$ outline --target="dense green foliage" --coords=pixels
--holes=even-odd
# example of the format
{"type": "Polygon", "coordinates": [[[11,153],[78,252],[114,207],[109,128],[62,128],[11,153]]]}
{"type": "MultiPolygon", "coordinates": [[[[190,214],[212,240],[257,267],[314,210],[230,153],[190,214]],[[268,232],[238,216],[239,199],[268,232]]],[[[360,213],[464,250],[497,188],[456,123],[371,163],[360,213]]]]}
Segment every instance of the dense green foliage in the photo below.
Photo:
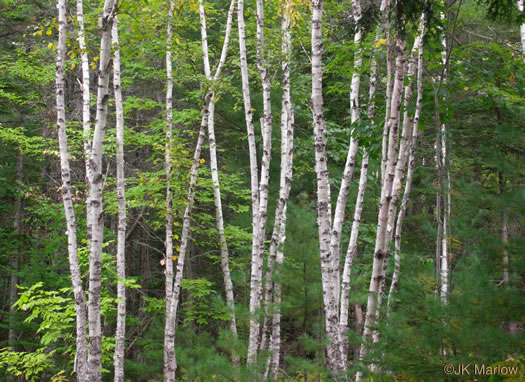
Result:
{"type": "MultiPolygon", "coordinates": [[[[362,327],[354,325],[358,313],[351,307],[350,376],[372,361],[382,368],[369,380],[439,381],[467,380],[442,372],[446,364],[519,365],[522,378],[525,372],[524,236],[525,216],[525,57],[520,50],[518,15],[514,1],[454,1],[446,21],[440,21],[438,2],[398,1],[397,14],[411,43],[421,11],[427,12],[430,31],[425,40],[425,84],[416,171],[403,236],[400,281],[390,316],[381,311],[380,338],[363,362],[356,361],[362,327]],[[435,264],[436,229],[435,106],[435,79],[441,74],[442,32],[452,41],[448,77],[441,90],[440,116],[448,128],[451,185],[450,260],[452,264],[450,298],[445,306],[436,294],[438,279],[435,264]],[[503,283],[503,251],[509,254],[510,282],[503,283]],[[502,239],[503,213],[508,220],[508,241],[502,239]],[[459,5],[457,26],[452,25],[459,5]]],[[[60,175],[54,91],[54,64],[57,37],[56,8],[52,0],[0,0],[0,329],[0,380],[15,376],[21,381],[73,381],[75,312],[68,267],[66,227],[60,189],[60,175]],[[16,200],[21,200],[22,229],[18,233],[14,223],[16,200]],[[14,273],[18,287],[17,302],[9,301],[9,291],[14,273]],[[9,324],[16,335],[16,342],[8,348],[9,324]],[[17,162],[23,161],[22,179],[17,179],[17,162]]],[[[131,381],[156,381],[162,378],[163,336],[165,308],[163,260],[165,223],[164,122],[166,1],[125,0],[119,6],[125,121],[126,195],[128,206],[127,261],[126,378],[131,381]]],[[[249,324],[251,229],[249,162],[240,82],[238,36],[233,32],[230,52],[217,89],[216,127],[221,187],[235,298],[239,340],[228,329],[229,315],[225,301],[207,149],[203,149],[188,257],[186,261],[176,344],[179,379],[185,381],[253,380],[265,366],[264,357],[252,368],[233,369],[230,357],[233,349],[245,361],[249,324]]],[[[292,92],[295,114],[294,175],[289,205],[282,271],[281,377],[287,381],[326,381],[324,324],[316,211],[316,196],[311,108],[310,11],[307,1],[297,1],[293,25],[292,92]]],[[[380,63],[375,119],[369,121],[364,110],[359,126],[350,126],[348,95],[355,47],[352,42],[355,28],[349,1],[326,0],[324,33],[325,107],[331,186],[338,191],[346,156],[350,127],[354,127],[371,157],[359,242],[359,253],[352,272],[351,304],[365,308],[372,264],[380,186],[379,167],[386,81],[384,46],[376,50],[380,63]]],[[[174,246],[179,245],[191,163],[203,98],[198,1],[176,1],[174,24],[174,140],[172,189],[174,193],[174,246]]],[[[66,67],[66,96],[68,129],[82,274],[87,279],[88,268],[82,128],[79,48],[75,36],[75,3],[68,1],[70,23],[66,67]]],[[[112,98],[105,145],[105,237],[102,302],[104,380],[112,380],[116,301],[115,247],[117,218],[114,114],[112,98]]],[[[280,1],[266,1],[266,41],[272,74],[273,146],[267,237],[269,241],[279,184],[280,52],[280,1]]],[[[255,66],[255,1],[246,2],[249,65],[259,152],[262,93],[255,66]]],[[[378,8],[377,1],[364,1],[364,60],[360,100],[366,106],[378,8]]],[[[229,1],[217,0],[206,3],[211,64],[217,64],[229,1]]],[[[84,0],[90,63],[96,68],[100,0],[84,0]]],[[[353,181],[343,234],[343,249],[348,244],[357,181],[353,181]]],[[[388,263],[387,286],[394,268],[393,258],[388,263]]],[[[502,377],[480,376],[478,380],[500,381],[502,377]]],[[[92,97],[96,73],[91,71],[92,97]]]]}

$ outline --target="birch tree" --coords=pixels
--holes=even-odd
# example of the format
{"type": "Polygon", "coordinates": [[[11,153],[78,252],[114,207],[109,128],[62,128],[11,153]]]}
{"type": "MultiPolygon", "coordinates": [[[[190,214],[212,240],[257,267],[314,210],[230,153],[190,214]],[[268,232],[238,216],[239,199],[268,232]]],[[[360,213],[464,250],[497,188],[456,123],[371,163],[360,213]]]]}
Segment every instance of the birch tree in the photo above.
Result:
{"type": "MultiPolygon", "coordinates": [[[[412,123],[412,135],[409,148],[408,168],[407,170],[406,181],[401,204],[397,217],[395,229],[394,260],[394,269],[387,302],[387,312],[391,312],[391,306],[394,292],[397,286],[399,280],[401,255],[401,241],[403,224],[408,204],[416,161],[416,150],[419,131],[418,127],[422,108],[423,86],[423,39],[425,32],[424,19],[419,26],[421,31],[414,44],[414,49],[417,49],[417,93],[415,113],[412,123]]],[[[409,72],[414,71],[409,66],[409,72]]],[[[404,118],[408,117],[405,114],[404,118]]]]}
{"type": "MultiPolygon", "coordinates": [[[[265,233],[267,220],[267,212],[272,144],[271,140],[272,132],[272,117],[270,93],[271,80],[269,70],[266,64],[264,46],[264,9],[262,0],[256,0],[257,7],[256,56],[256,62],[262,86],[263,108],[263,116],[261,120],[261,131],[263,144],[261,161],[260,180],[257,184],[252,185],[252,193],[257,192],[255,211],[253,210],[254,199],[252,194],[252,225],[253,229],[252,240],[252,255],[250,289],[250,328],[247,360],[248,364],[253,363],[257,357],[257,351],[260,345],[260,324],[256,312],[261,307],[262,291],[262,281],[265,233]]],[[[240,48],[241,60],[241,66],[246,65],[246,69],[240,68],[243,79],[243,94],[246,93],[245,100],[245,111],[248,106],[246,99],[249,95],[249,82],[247,74],[247,62],[245,46],[244,25],[244,17],[240,8],[244,4],[239,4],[239,38],[240,44],[244,44],[244,49],[240,48]]],[[[255,156],[253,161],[256,166],[256,152],[254,147],[250,152],[250,157],[255,156]]],[[[258,172],[258,166],[251,167],[251,171],[258,172]]],[[[256,173],[251,179],[256,180],[256,173]]]]}
{"type": "Polygon", "coordinates": [[[104,139],[108,109],[111,48],[111,33],[116,4],[116,0],[105,0],[103,11],[99,20],[101,39],[100,43],[98,89],[97,96],[95,126],[89,163],[92,167],[92,173],[89,179],[89,200],[92,216],[92,235],[90,245],[89,278],[89,292],[88,313],[89,335],[88,374],[89,381],[99,381],[101,377],[101,352],[102,336],[100,314],[101,275],[102,261],[102,251],[104,227],[102,159],[104,139]]]}
{"type": "Polygon", "coordinates": [[[262,349],[270,349],[271,355],[268,359],[265,374],[265,378],[271,373],[274,380],[277,380],[280,359],[281,329],[280,324],[281,316],[280,311],[281,297],[281,277],[273,278],[274,271],[280,273],[280,268],[284,260],[284,253],[283,248],[286,238],[286,216],[287,204],[291,188],[293,165],[294,112],[291,99],[290,82],[291,36],[290,30],[291,22],[292,1],[287,0],[283,7],[283,14],[281,26],[282,39],[281,48],[284,57],[281,66],[283,77],[282,81],[283,91],[281,106],[281,155],[280,174],[279,197],[276,203],[273,231],[269,249],[265,294],[265,318],[262,337],[260,345],[262,349]]]}
{"type": "Polygon", "coordinates": [[[338,312],[338,269],[335,268],[336,264],[331,255],[331,240],[332,222],[330,200],[329,172],[327,164],[326,141],[326,123],[323,112],[323,100],[322,87],[323,81],[322,58],[322,19],[324,0],[313,0],[312,5],[312,35],[311,39],[312,49],[312,88],[311,107],[313,116],[315,163],[315,169],[317,177],[317,207],[320,254],[321,265],[326,334],[329,342],[327,346],[327,363],[334,376],[345,370],[345,366],[340,345],[340,336],[338,312]]]}
{"type": "Polygon", "coordinates": [[[164,369],[165,379],[167,374],[172,374],[174,379],[175,368],[175,364],[174,344],[171,343],[174,341],[174,324],[175,318],[171,314],[171,306],[173,286],[173,220],[172,199],[173,197],[171,188],[172,166],[171,154],[173,149],[172,136],[172,127],[173,114],[172,107],[173,103],[172,99],[173,89],[172,52],[172,23],[174,8],[174,1],[170,0],[168,6],[167,36],[166,39],[166,137],[165,160],[166,186],[166,205],[165,244],[166,248],[165,257],[165,284],[166,306],[166,312],[164,348],[164,369]]]}
{"type": "MultiPolygon", "coordinates": [[[[522,53],[525,57],[525,23],[522,23],[520,26],[520,36],[522,49],[522,53]]],[[[522,15],[524,11],[524,0],[518,0],[518,10],[519,10],[522,15]]]]}
{"type": "Polygon", "coordinates": [[[121,86],[120,57],[120,52],[118,32],[118,17],[115,15],[112,28],[113,56],[113,84],[115,100],[116,113],[117,173],[117,200],[118,206],[117,251],[116,255],[117,267],[117,297],[118,301],[117,310],[117,323],[115,336],[114,367],[115,373],[114,382],[124,382],[124,363],[126,312],[126,294],[124,281],[126,276],[125,267],[126,216],[125,178],[124,169],[124,118],[122,92],[121,86]]]}
{"type": "Polygon", "coordinates": [[[86,332],[87,322],[87,310],[78,257],[77,246],[77,227],[72,198],[71,171],[69,161],[69,153],[66,129],[65,94],[64,66],[66,50],[67,22],[67,12],[65,0],[57,0],[59,34],[57,47],[55,79],[56,83],[56,100],[58,135],[60,155],[60,163],[62,184],[61,189],[66,221],[68,246],[68,256],[75,303],[76,323],[76,345],[75,368],[78,380],[82,382],[90,381],[87,377],[87,336],[86,332]]]}
{"type": "MultiPolygon", "coordinates": [[[[203,0],[199,0],[199,10],[201,30],[201,36],[204,66],[206,78],[210,83],[211,89],[208,89],[210,100],[208,116],[208,138],[210,154],[210,166],[212,178],[214,197],[216,220],[216,227],[219,239],[219,244],[221,255],[221,267],[224,281],[226,296],[226,301],[231,315],[230,328],[235,338],[237,338],[237,330],[234,306],[234,296],[233,285],[230,273],[228,248],[224,230],[224,222],[218,168],[214,122],[215,108],[215,83],[219,78],[226,59],[232,27],[232,20],[235,7],[235,0],[232,0],[228,11],[225,35],[221,55],[215,73],[212,77],[209,60],[206,21],[203,0]]],[[[233,355],[234,364],[238,364],[239,360],[237,355],[233,355]]]]}
{"type": "MultiPolygon", "coordinates": [[[[405,42],[399,37],[395,37],[395,72],[394,81],[390,103],[390,114],[388,122],[388,132],[389,130],[386,170],[381,190],[380,202],[372,273],[368,293],[367,309],[363,333],[363,341],[360,352],[360,360],[364,359],[368,352],[366,345],[372,334],[372,325],[374,325],[377,318],[377,313],[379,301],[381,297],[381,284],[384,277],[383,270],[385,262],[388,256],[389,248],[387,239],[392,227],[388,226],[389,213],[390,205],[393,199],[394,182],[396,173],[396,162],[398,154],[398,138],[399,122],[403,84],[405,68],[405,42]]],[[[356,376],[357,382],[362,380],[363,374],[360,371],[356,376]]]]}
{"type": "MultiPolygon", "coordinates": [[[[90,109],[90,74],[89,67],[88,52],[85,34],[83,0],[77,0],[76,5],[76,9],[78,28],[77,39],[80,50],[82,77],[81,88],[82,86],[82,117],[83,139],[84,156],[86,176],[86,184],[89,184],[89,179],[92,178],[92,167],[89,162],[92,150],[90,118],[91,118],[90,109]]],[[[92,223],[92,215],[91,206],[88,200],[86,200],[86,210],[87,232],[88,239],[91,239],[92,223]]]]}

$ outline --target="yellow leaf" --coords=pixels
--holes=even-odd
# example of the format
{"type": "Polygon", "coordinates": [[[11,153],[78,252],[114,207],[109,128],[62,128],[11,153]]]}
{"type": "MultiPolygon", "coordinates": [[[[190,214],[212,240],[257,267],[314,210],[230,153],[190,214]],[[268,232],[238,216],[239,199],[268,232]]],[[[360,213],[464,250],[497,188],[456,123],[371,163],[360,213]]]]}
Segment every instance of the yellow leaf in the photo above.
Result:
{"type": "Polygon", "coordinates": [[[37,35],[42,36],[42,30],[40,30],[36,32],[37,35]]]}
{"type": "Polygon", "coordinates": [[[177,240],[179,240],[179,236],[178,235],[174,235],[174,238],[177,240]]]}
{"type": "Polygon", "coordinates": [[[178,256],[174,255],[176,256],[172,256],[172,260],[177,260],[178,256]]]}
{"type": "Polygon", "coordinates": [[[204,159],[200,159],[200,164],[204,164],[205,162],[205,160],[204,159]]]}
{"type": "Polygon", "coordinates": [[[50,36],[51,34],[52,36],[52,31],[50,28],[46,31],[46,35],[50,36]]]}
{"type": "Polygon", "coordinates": [[[72,52],[70,57],[72,58],[70,59],[74,59],[76,57],[76,53],[74,52],[72,52]]]}
{"type": "Polygon", "coordinates": [[[375,46],[378,47],[383,46],[381,45],[386,45],[387,42],[386,39],[380,39],[376,42],[375,46]]]}
{"type": "Polygon", "coordinates": [[[465,91],[468,91],[469,89],[468,85],[467,87],[466,85],[464,88],[465,91]]]}
{"type": "Polygon", "coordinates": [[[176,36],[175,41],[177,45],[181,43],[180,42],[178,38],[176,36]]]}
{"type": "Polygon", "coordinates": [[[178,244],[176,247],[177,252],[178,251],[180,251],[180,247],[178,244]]]}
{"type": "Polygon", "coordinates": [[[93,59],[94,62],[98,61],[99,57],[98,56],[94,56],[93,59]]]}
{"type": "Polygon", "coordinates": [[[73,70],[75,68],[76,64],[74,63],[72,63],[71,66],[71,70],[73,70]]]}
{"type": "Polygon", "coordinates": [[[47,47],[48,49],[52,49],[53,45],[53,43],[51,42],[49,42],[47,47]]]}
{"type": "Polygon", "coordinates": [[[93,70],[95,70],[96,69],[96,65],[93,61],[90,65],[93,70]]]}

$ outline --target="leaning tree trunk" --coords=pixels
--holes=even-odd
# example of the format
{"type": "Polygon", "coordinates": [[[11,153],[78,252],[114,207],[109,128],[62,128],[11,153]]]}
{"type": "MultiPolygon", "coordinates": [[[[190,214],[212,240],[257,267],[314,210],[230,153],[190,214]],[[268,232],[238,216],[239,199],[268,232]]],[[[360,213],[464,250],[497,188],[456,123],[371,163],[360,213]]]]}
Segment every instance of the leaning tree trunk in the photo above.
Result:
{"type": "Polygon", "coordinates": [[[424,28],[424,20],[421,23],[421,31],[418,37],[417,50],[418,50],[417,63],[417,94],[415,114],[412,124],[412,134],[409,151],[408,168],[404,193],[397,219],[395,230],[394,247],[395,266],[387,302],[387,314],[391,313],[392,305],[393,295],[398,283],[400,271],[401,236],[404,218],[405,217],[411,189],[413,174],[416,162],[416,149],[419,130],[418,126],[422,108],[423,84],[423,39],[425,31],[424,28]]]}
{"type": "Polygon", "coordinates": [[[176,369],[177,365],[175,355],[175,332],[177,312],[178,307],[186,253],[191,234],[191,217],[195,194],[201,151],[204,140],[208,117],[208,111],[211,95],[209,94],[205,97],[202,112],[202,119],[193,158],[192,166],[190,172],[190,179],[186,204],[183,220],[180,249],[176,268],[174,284],[172,288],[171,299],[166,301],[167,307],[164,344],[164,382],[174,382],[176,369]]]}
{"type": "MultiPolygon", "coordinates": [[[[230,324],[230,328],[234,337],[237,338],[237,330],[234,303],[234,294],[229,265],[229,253],[224,228],[224,222],[219,177],[214,123],[215,109],[215,92],[213,88],[211,90],[208,118],[208,138],[210,154],[210,166],[212,178],[216,216],[216,227],[219,239],[219,244],[221,256],[221,266],[225,287],[226,301],[231,315],[230,324]]],[[[213,82],[210,86],[215,87],[214,83],[219,79],[224,62],[225,64],[231,34],[233,13],[235,6],[235,0],[231,1],[227,17],[225,37],[219,62],[215,73],[212,79],[209,61],[207,38],[207,31],[205,13],[203,1],[199,0],[199,10],[204,67],[207,80],[213,82]]],[[[240,361],[237,354],[233,351],[232,358],[234,365],[238,365],[240,361]]]]}
{"type": "Polygon", "coordinates": [[[126,308],[125,275],[125,251],[126,229],[126,202],[125,193],[124,154],[124,118],[122,93],[120,75],[120,53],[118,33],[118,20],[116,15],[112,28],[112,36],[114,53],[113,56],[113,82],[116,112],[116,133],[117,155],[116,161],[117,165],[117,192],[118,214],[116,266],[117,266],[117,297],[118,301],[117,310],[117,321],[115,337],[114,364],[114,382],[124,382],[124,363],[125,341],[126,308]]]}
{"type": "MultiPolygon", "coordinates": [[[[405,43],[397,37],[395,45],[396,54],[395,65],[395,75],[390,104],[390,114],[388,122],[389,135],[386,166],[386,170],[381,190],[380,203],[372,272],[368,294],[367,309],[362,339],[362,343],[360,353],[360,360],[363,360],[368,353],[368,343],[372,333],[372,327],[375,323],[377,317],[378,301],[380,297],[380,288],[383,277],[383,267],[388,255],[389,250],[387,245],[388,229],[387,223],[389,215],[390,203],[392,199],[398,149],[398,139],[399,119],[401,103],[401,95],[403,86],[405,63],[405,43]]],[[[361,381],[363,377],[362,371],[356,375],[356,381],[361,381]]]]}
{"type": "Polygon", "coordinates": [[[89,179],[89,203],[92,215],[92,235],[90,245],[89,278],[89,291],[88,314],[89,334],[88,379],[94,382],[101,380],[101,371],[102,335],[100,313],[102,254],[104,227],[102,162],[104,139],[108,109],[111,48],[111,33],[116,4],[116,0],[105,0],[103,11],[99,21],[101,35],[98,85],[95,126],[92,145],[91,156],[89,162],[92,167],[92,175],[89,179]]]}
{"type": "Polygon", "coordinates": [[[67,19],[66,0],[57,0],[59,32],[56,63],[56,92],[58,133],[62,184],[61,188],[67,228],[68,250],[71,278],[75,302],[76,322],[76,345],[75,368],[78,380],[82,382],[88,382],[87,371],[87,363],[86,307],[85,294],[83,288],[77,250],[77,229],[72,197],[71,172],[69,162],[69,155],[66,128],[65,97],[64,91],[65,89],[64,68],[66,49],[67,19]]]}

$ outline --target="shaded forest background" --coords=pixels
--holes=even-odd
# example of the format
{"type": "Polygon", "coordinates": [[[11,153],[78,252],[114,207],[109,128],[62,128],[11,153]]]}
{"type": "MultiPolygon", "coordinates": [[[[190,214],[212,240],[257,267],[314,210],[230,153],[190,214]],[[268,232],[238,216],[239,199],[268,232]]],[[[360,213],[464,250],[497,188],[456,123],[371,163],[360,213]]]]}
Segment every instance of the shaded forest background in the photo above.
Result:
{"type": "MultiPolygon", "coordinates": [[[[356,24],[350,1],[325,0],[323,31],[324,104],[329,179],[334,195],[340,187],[351,130],[370,157],[357,250],[350,278],[348,376],[366,370],[368,378],[414,381],[468,380],[463,376],[446,376],[444,365],[478,364],[520,367],[518,376],[477,377],[481,380],[523,380],[524,372],[525,205],[525,62],[520,40],[520,24],[525,23],[514,1],[399,2],[394,19],[411,44],[417,35],[419,14],[424,8],[428,14],[424,48],[423,95],[414,174],[403,229],[399,282],[388,312],[384,302],[374,328],[380,335],[363,359],[359,356],[376,240],[381,181],[381,144],[385,111],[387,40],[376,40],[376,26],[382,21],[377,2],[365,1],[362,19],[361,122],[351,124],[349,97],[354,65],[356,24]],[[436,134],[442,132],[440,125],[445,123],[450,204],[447,241],[450,283],[446,303],[440,297],[437,198],[443,198],[436,165],[436,134]],[[366,117],[372,58],[379,60],[375,117],[366,117]],[[437,81],[443,74],[443,53],[448,48],[447,77],[436,96],[437,81]]],[[[48,0],[0,0],[0,380],[75,381],[75,307],[69,269],[56,117],[55,70],[58,28],[56,3],[48,0]]],[[[239,61],[239,40],[235,16],[230,46],[221,76],[215,84],[215,126],[226,240],[234,292],[238,338],[231,333],[224,285],[207,139],[200,157],[191,230],[184,269],[176,333],[177,381],[262,380],[270,351],[261,352],[257,363],[246,364],[250,323],[250,269],[252,258],[252,225],[249,158],[239,61]],[[232,360],[232,353],[240,356],[240,370],[232,360]]],[[[125,379],[131,381],[162,381],[165,314],[166,175],[165,166],[166,130],[166,48],[167,2],[125,0],[118,5],[123,103],[127,222],[125,242],[126,295],[125,379]]],[[[311,102],[311,3],[292,1],[290,83],[294,117],[293,178],[288,202],[284,262],[275,277],[282,288],[279,381],[329,381],[335,376],[326,364],[326,338],[317,218],[317,194],[311,102]]],[[[192,161],[209,79],[204,72],[199,19],[199,1],[175,1],[173,26],[173,145],[171,150],[174,263],[180,248],[192,161]]],[[[116,119],[114,93],[111,89],[103,158],[104,224],[101,303],[102,339],[102,380],[112,380],[117,312],[117,269],[116,119]]],[[[89,266],[82,122],[81,54],[75,34],[75,3],[67,1],[69,29],[65,67],[65,93],[73,201],[77,222],[79,263],[86,284],[89,266]]],[[[271,78],[273,125],[266,244],[270,242],[279,190],[282,77],[281,23],[283,2],[273,0],[264,2],[266,63],[271,78]]],[[[262,148],[263,92],[256,68],[256,4],[248,0],[245,5],[247,51],[256,144],[260,160],[262,148]]],[[[103,1],[84,0],[94,122],[100,34],[98,23],[103,1]]],[[[220,57],[229,2],[218,0],[205,3],[210,60],[215,67],[220,57]]],[[[343,249],[348,246],[360,172],[359,164],[354,172],[341,236],[343,249]]],[[[388,257],[385,284],[388,292],[394,270],[394,256],[388,257]]],[[[264,311],[255,312],[262,323],[264,311]]]]}

